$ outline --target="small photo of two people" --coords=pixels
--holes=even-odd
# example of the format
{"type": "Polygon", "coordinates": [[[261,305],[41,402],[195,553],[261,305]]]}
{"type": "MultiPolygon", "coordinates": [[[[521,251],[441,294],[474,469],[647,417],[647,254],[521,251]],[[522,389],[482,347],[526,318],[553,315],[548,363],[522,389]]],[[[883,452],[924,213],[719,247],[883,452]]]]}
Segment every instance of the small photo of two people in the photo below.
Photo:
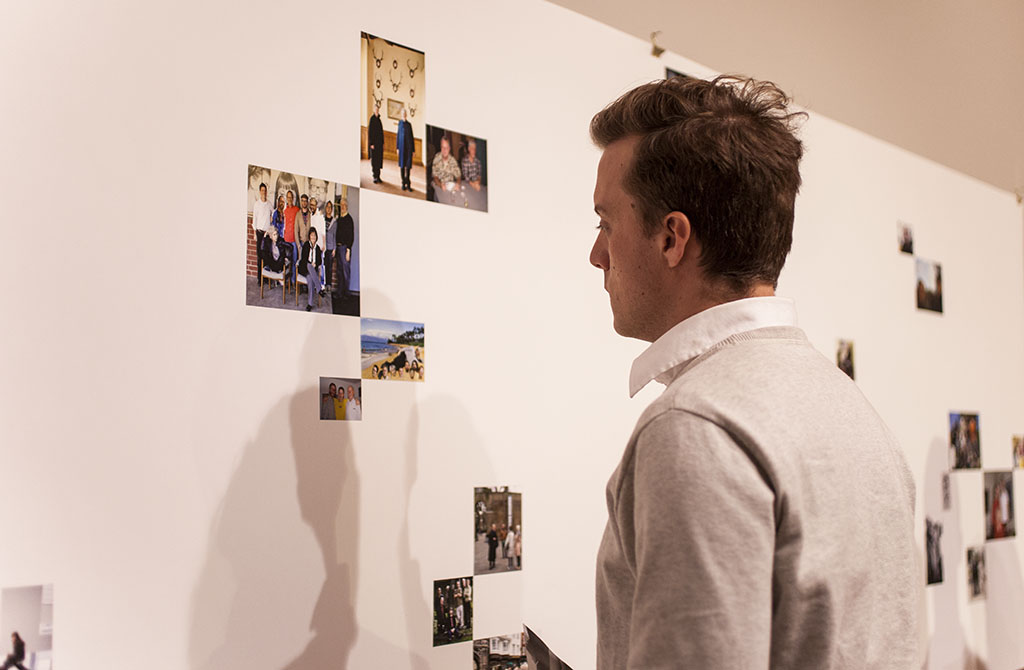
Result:
{"type": "Polygon", "coordinates": [[[352,378],[320,377],[319,385],[320,391],[320,420],[360,421],[362,417],[361,394],[361,380],[352,378]]]}
{"type": "Polygon", "coordinates": [[[323,179],[254,165],[248,165],[248,209],[246,225],[246,304],[258,306],[355,316],[360,313],[359,210],[359,188],[323,179]]]}

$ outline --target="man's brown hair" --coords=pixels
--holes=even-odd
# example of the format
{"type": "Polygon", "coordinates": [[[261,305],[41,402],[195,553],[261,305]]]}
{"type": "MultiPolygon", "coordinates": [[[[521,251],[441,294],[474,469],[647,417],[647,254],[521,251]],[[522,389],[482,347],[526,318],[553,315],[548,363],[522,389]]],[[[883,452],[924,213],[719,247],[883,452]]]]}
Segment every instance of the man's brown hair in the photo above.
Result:
{"type": "Polygon", "coordinates": [[[745,292],[757,281],[775,285],[791,246],[795,198],[801,183],[799,164],[804,149],[795,135],[796,123],[807,114],[788,112],[789,97],[772,83],[725,75],[709,81],[684,76],[657,81],[632,89],[593,117],[590,127],[591,138],[601,148],[626,137],[638,137],[633,162],[624,179],[624,189],[637,200],[646,236],[652,236],[667,213],[678,210],[689,218],[692,232],[702,245],[700,263],[710,278],[724,281],[731,291],[745,292]]]}

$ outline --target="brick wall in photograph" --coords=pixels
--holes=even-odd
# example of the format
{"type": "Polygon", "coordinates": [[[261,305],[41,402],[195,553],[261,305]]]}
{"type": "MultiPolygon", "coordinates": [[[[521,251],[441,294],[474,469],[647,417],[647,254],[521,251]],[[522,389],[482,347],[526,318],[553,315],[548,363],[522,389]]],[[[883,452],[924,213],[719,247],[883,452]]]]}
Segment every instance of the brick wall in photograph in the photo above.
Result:
{"type": "Polygon", "coordinates": [[[251,213],[247,217],[247,222],[246,233],[247,237],[246,246],[246,273],[247,277],[257,277],[258,263],[257,247],[254,238],[254,230],[252,225],[253,217],[251,213]]]}

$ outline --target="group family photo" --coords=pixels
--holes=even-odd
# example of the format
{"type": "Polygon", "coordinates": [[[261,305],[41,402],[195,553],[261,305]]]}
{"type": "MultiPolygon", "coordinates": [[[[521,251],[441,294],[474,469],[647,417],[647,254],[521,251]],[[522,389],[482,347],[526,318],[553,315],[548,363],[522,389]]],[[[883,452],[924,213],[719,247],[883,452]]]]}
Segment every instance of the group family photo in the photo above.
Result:
{"type": "Polygon", "coordinates": [[[438,646],[473,640],[473,577],[464,577],[453,579],[434,581],[433,610],[433,646],[438,646]]]}
{"type": "Polygon", "coordinates": [[[361,323],[361,379],[421,382],[425,380],[425,324],[419,323],[370,318],[362,318],[361,323]]]}
{"type": "Polygon", "coordinates": [[[359,254],[359,188],[319,178],[253,165],[248,165],[248,204],[246,235],[246,304],[258,306],[352,316],[358,316],[360,311],[359,254]]]}

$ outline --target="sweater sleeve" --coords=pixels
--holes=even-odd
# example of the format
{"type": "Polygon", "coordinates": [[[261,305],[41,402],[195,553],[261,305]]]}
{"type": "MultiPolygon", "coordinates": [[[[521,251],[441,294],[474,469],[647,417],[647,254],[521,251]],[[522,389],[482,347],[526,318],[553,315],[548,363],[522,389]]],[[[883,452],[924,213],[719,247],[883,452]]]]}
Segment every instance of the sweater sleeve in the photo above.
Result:
{"type": "Polygon", "coordinates": [[[630,625],[628,669],[689,668],[769,668],[771,634],[774,537],[774,493],[752,460],[727,431],[701,416],[672,409],[649,423],[639,435],[634,454],[634,493],[631,510],[620,510],[620,525],[632,528],[636,581],[630,625]]]}

